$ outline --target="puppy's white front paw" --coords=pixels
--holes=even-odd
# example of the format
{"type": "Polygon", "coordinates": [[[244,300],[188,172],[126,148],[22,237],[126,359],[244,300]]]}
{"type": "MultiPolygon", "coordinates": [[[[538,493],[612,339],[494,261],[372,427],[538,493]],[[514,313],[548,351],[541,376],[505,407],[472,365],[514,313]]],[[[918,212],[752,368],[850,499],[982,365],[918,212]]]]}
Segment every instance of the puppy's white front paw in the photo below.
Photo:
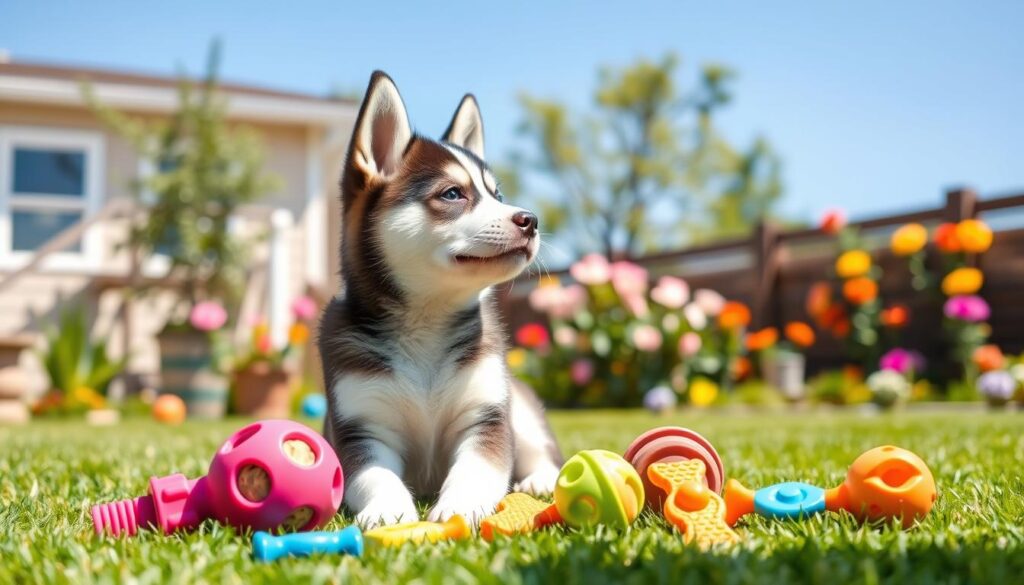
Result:
{"type": "Polygon", "coordinates": [[[514,486],[514,491],[519,492],[524,492],[533,495],[540,496],[549,495],[553,493],[560,469],[551,464],[546,464],[536,470],[514,486]]]}
{"type": "Polygon", "coordinates": [[[428,520],[435,522],[442,522],[456,515],[462,516],[470,526],[476,527],[480,521],[494,513],[499,500],[489,501],[484,501],[479,498],[468,498],[461,501],[454,501],[448,498],[442,498],[431,510],[428,515],[428,520]]]}
{"type": "Polygon", "coordinates": [[[363,529],[370,529],[380,526],[419,521],[419,516],[414,504],[410,501],[404,502],[383,498],[373,498],[356,516],[356,521],[363,529]]]}

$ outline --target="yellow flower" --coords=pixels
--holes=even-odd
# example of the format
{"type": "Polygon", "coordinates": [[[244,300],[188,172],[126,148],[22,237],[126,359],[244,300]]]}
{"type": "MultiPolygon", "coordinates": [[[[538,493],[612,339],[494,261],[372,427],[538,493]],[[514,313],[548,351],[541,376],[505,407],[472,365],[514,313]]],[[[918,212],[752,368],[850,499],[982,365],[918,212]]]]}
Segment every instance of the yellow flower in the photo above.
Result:
{"type": "Polygon", "coordinates": [[[969,219],[958,223],[955,230],[956,236],[960,243],[963,251],[970,253],[982,253],[986,251],[991,247],[993,236],[992,230],[983,222],[979,220],[969,219]]]}
{"type": "Polygon", "coordinates": [[[84,405],[89,409],[92,410],[100,409],[105,407],[105,401],[104,397],[93,389],[85,386],[81,386],[72,391],[72,402],[84,405]]]}
{"type": "Polygon", "coordinates": [[[948,296],[976,294],[983,284],[983,274],[978,268],[957,268],[944,277],[941,285],[943,293],[948,296]]]}
{"type": "Polygon", "coordinates": [[[253,345],[258,345],[260,339],[269,336],[269,328],[268,324],[264,322],[261,322],[253,326],[252,333],[252,341],[253,345]]]}
{"type": "Polygon", "coordinates": [[[843,253],[837,259],[835,265],[836,273],[842,278],[846,279],[853,278],[865,275],[870,269],[872,264],[870,256],[868,253],[862,250],[852,250],[843,253]]]}
{"type": "Polygon", "coordinates": [[[916,223],[910,223],[901,227],[894,232],[891,239],[891,246],[893,253],[899,256],[908,256],[919,251],[924,247],[928,240],[928,233],[926,229],[923,225],[916,223]]]}
{"type": "Polygon", "coordinates": [[[538,283],[538,287],[558,287],[562,285],[558,277],[547,275],[540,278],[538,283]]]}
{"type": "Polygon", "coordinates": [[[719,390],[717,384],[705,378],[697,378],[692,381],[689,391],[689,400],[692,405],[699,407],[704,407],[713,403],[717,397],[719,390]]]}
{"type": "Polygon", "coordinates": [[[303,345],[309,338],[310,333],[308,328],[304,323],[298,322],[292,325],[289,331],[289,343],[293,345],[303,345]]]}
{"type": "Polygon", "coordinates": [[[513,369],[519,369],[525,364],[527,357],[527,351],[521,348],[514,348],[509,350],[507,354],[506,359],[508,366],[513,369]]]}

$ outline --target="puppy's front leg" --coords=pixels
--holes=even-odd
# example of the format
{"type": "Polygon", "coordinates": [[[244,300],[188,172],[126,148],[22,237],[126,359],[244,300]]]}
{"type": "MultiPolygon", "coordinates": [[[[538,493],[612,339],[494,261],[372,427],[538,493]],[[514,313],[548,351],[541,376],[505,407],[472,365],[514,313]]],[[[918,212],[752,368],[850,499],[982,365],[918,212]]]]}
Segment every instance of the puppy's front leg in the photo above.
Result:
{"type": "Polygon", "coordinates": [[[476,415],[474,423],[464,431],[455,448],[453,464],[443,485],[437,502],[430,512],[429,519],[433,521],[443,521],[456,514],[463,516],[471,525],[477,525],[479,521],[492,513],[500,500],[507,494],[513,466],[512,436],[507,414],[507,405],[491,405],[483,407],[476,415]]]}
{"type": "Polygon", "coordinates": [[[375,439],[365,439],[360,446],[364,451],[365,457],[346,480],[345,498],[347,507],[355,513],[357,523],[367,529],[381,525],[415,521],[419,519],[413,499],[408,489],[401,479],[404,468],[404,464],[399,454],[380,441],[375,439]]]}

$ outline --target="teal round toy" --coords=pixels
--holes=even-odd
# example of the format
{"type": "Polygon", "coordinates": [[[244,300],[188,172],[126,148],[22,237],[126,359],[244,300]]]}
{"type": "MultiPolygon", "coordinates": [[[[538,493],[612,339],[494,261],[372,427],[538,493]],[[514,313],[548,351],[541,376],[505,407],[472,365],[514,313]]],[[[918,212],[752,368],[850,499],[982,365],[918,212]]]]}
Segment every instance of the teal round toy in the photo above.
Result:
{"type": "Polygon", "coordinates": [[[554,491],[555,504],[561,517],[567,524],[577,527],[601,524],[616,527],[625,527],[635,520],[645,501],[644,488],[639,474],[627,461],[617,454],[606,450],[586,450],[578,453],[565,462],[561,470],[554,491]]]}
{"type": "Polygon", "coordinates": [[[301,410],[303,415],[310,418],[320,418],[325,415],[327,407],[327,402],[324,395],[314,393],[306,396],[301,403],[301,410]]]}

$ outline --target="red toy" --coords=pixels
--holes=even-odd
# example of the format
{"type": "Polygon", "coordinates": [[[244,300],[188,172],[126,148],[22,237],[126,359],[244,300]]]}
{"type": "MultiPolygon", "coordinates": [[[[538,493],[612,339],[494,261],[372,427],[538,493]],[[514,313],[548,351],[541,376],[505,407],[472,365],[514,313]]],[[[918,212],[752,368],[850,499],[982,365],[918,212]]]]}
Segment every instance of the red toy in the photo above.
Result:
{"type": "Polygon", "coordinates": [[[265,420],[244,427],[229,438],[216,453],[206,476],[191,480],[180,474],[151,478],[150,495],[93,506],[91,513],[96,534],[135,535],[139,528],[153,527],[168,535],[178,529],[191,529],[209,517],[239,528],[258,530],[311,530],[325,524],[333,517],[341,503],[343,492],[343,472],[332,447],[321,436],[304,425],[288,420],[265,420]]]}
{"type": "Polygon", "coordinates": [[[667,463],[679,461],[698,460],[703,462],[706,470],[705,479],[708,489],[717,494],[721,494],[725,479],[724,465],[716,450],[707,439],[694,431],[680,427],[661,427],[647,431],[635,439],[629,446],[624,455],[625,459],[630,462],[640,475],[644,484],[647,505],[656,511],[662,511],[666,493],[652,482],[647,469],[653,464],[659,462],[667,463]]]}

